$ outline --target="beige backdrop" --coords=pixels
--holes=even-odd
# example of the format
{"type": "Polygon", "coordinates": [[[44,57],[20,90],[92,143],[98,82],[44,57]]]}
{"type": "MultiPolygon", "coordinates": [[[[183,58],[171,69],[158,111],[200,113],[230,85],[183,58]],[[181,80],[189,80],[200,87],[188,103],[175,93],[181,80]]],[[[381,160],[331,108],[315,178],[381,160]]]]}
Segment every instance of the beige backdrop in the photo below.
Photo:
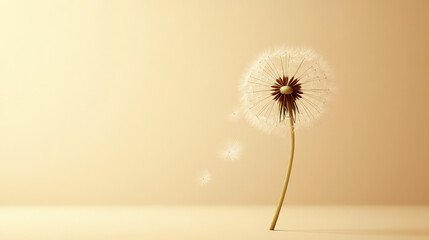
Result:
{"type": "Polygon", "coordinates": [[[286,168],[290,138],[267,135],[251,127],[244,119],[234,122],[228,121],[228,114],[238,105],[237,85],[247,67],[260,52],[268,48],[285,44],[312,47],[327,59],[335,70],[337,90],[324,115],[311,129],[298,129],[296,158],[286,203],[307,204],[429,204],[429,128],[428,124],[429,2],[424,1],[181,1],[0,1],[0,204],[275,204],[278,200],[286,168]],[[239,139],[245,147],[241,159],[233,163],[220,160],[218,150],[227,139],[239,139]],[[196,183],[196,176],[205,169],[212,173],[212,181],[203,188],[196,183]]]}

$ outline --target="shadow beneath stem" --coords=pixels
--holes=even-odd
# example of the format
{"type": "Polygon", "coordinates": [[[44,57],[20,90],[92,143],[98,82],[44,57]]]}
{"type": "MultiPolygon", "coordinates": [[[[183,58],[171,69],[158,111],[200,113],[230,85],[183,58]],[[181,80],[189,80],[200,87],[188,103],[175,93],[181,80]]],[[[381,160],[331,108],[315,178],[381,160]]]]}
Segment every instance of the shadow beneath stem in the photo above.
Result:
{"type": "Polygon", "coordinates": [[[337,234],[360,235],[386,235],[419,236],[429,236],[429,229],[403,229],[393,228],[391,229],[301,229],[297,230],[293,229],[287,230],[278,229],[274,231],[287,232],[303,233],[330,234],[337,234]]]}

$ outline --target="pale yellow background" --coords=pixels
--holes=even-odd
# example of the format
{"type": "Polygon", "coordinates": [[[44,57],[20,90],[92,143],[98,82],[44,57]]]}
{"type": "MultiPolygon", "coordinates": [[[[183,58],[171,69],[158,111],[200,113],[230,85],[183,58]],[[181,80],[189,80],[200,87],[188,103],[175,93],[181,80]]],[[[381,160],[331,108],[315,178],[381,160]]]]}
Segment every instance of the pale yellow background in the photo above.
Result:
{"type": "Polygon", "coordinates": [[[284,44],[312,47],[327,59],[335,70],[337,90],[324,115],[311,129],[298,129],[296,158],[286,202],[298,204],[429,204],[429,115],[428,110],[429,20],[429,1],[133,1],[83,1],[0,1],[0,204],[274,204],[278,200],[286,166],[289,138],[267,135],[253,128],[242,118],[237,122],[228,121],[227,115],[238,105],[238,83],[251,61],[263,50],[284,44]],[[239,161],[232,163],[221,161],[216,153],[227,139],[238,139],[244,143],[244,153],[239,161]],[[213,179],[209,185],[201,188],[194,179],[203,170],[211,170],[213,179]]]}

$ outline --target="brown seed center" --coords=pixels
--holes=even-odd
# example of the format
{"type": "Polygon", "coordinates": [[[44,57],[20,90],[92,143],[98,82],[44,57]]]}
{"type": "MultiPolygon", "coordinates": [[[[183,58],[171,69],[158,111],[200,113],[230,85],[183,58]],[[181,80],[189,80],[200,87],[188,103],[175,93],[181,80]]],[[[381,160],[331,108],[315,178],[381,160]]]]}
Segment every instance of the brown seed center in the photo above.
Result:
{"type": "Polygon", "coordinates": [[[290,86],[284,86],[280,87],[280,93],[283,94],[291,94],[293,92],[293,88],[290,86]]]}

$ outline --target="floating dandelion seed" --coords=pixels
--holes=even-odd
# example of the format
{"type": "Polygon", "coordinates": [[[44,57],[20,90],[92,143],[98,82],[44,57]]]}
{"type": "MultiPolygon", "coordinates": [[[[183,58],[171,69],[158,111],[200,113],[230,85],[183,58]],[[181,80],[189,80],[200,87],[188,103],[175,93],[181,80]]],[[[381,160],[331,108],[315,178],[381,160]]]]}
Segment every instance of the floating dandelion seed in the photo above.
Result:
{"type": "Polygon", "coordinates": [[[231,121],[237,121],[240,117],[240,112],[239,108],[236,108],[229,114],[228,119],[231,121]]]}
{"type": "Polygon", "coordinates": [[[239,159],[241,155],[243,147],[243,145],[238,141],[230,141],[226,142],[219,153],[221,158],[224,160],[231,161],[233,162],[239,159]]]}
{"type": "Polygon", "coordinates": [[[203,173],[199,175],[197,179],[197,183],[201,186],[205,186],[211,182],[212,178],[212,176],[210,172],[208,171],[204,171],[203,173]]]}
{"type": "Polygon", "coordinates": [[[309,123],[320,115],[322,111],[322,107],[330,93],[329,91],[330,87],[328,83],[330,70],[326,62],[316,53],[310,49],[288,48],[282,48],[275,51],[264,54],[257,60],[244,79],[241,89],[243,94],[242,101],[244,110],[247,118],[251,124],[267,132],[284,132],[283,129],[289,126],[291,133],[291,146],[289,162],[286,177],[280,199],[270,230],[274,230],[284,199],[288,184],[292,167],[295,141],[295,129],[296,125],[309,123]]]}

